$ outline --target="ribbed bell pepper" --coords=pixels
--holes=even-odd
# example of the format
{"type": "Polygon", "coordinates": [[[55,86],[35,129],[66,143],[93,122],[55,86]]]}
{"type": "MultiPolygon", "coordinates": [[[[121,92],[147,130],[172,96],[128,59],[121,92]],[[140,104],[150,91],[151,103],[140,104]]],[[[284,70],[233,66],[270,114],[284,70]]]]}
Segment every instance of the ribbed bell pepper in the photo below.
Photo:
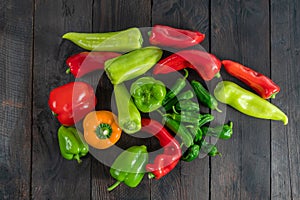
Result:
{"type": "Polygon", "coordinates": [[[110,191],[117,187],[120,183],[124,182],[127,186],[132,187],[136,187],[142,180],[144,176],[145,172],[145,167],[148,162],[148,155],[147,148],[144,144],[140,146],[133,146],[129,148],[120,154],[116,159],[112,165],[110,169],[110,175],[118,181],[108,188],[108,191],[110,191]]]}
{"type": "Polygon", "coordinates": [[[142,77],[134,82],[131,86],[130,91],[131,95],[134,99],[135,104],[139,110],[145,113],[154,111],[160,107],[161,107],[163,99],[165,98],[166,94],[166,90],[165,86],[162,82],[151,77],[142,77]]]}
{"type": "Polygon", "coordinates": [[[71,126],[85,117],[85,115],[94,109],[96,104],[97,99],[96,99],[93,88],[88,84],[84,82],[72,82],[56,88],[51,91],[49,97],[48,104],[53,113],[57,118],[61,124],[67,126],[71,126]]]}

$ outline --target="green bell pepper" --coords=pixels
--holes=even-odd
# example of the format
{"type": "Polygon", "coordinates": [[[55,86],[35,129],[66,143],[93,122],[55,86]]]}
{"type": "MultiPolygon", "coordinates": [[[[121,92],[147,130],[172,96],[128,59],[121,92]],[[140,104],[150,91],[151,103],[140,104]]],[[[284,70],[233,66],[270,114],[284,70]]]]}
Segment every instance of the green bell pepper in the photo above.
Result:
{"type": "Polygon", "coordinates": [[[158,109],[162,104],[162,102],[166,95],[166,90],[165,86],[162,82],[151,77],[142,77],[135,81],[131,86],[130,91],[131,95],[134,99],[135,104],[139,110],[145,113],[151,112],[158,109]]]}
{"type": "Polygon", "coordinates": [[[138,49],[142,47],[143,39],[141,32],[138,28],[130,28],[125,30],[113,32],[99,33],[82,33],[70,32],[63,35],[62,38],[67,39],[71,41],[82,48],[91,51],[108,51],[127,52],[133,50],[138,49]]]}
{"type": "Polygon", "coordinates": [[[119,85],[114,85],[114,91],[115,97],[118,113],[118,123],[121,129],[125,132],[129,134],[132,134],[138,132],[141,128],[141,117],[140,113],[133,102],[129,93],[126,88],[124,84],[117,84],[119,85]]]}
{"type": "Polygon", "coordinates": [[[140,146],[133,146],[129,148],[118,156],[112,165],[110,169],[110,173],[113,178],[117,180],[118,181],[108,188],[108,192],[114,189],[122,182],[124,182],[127,186],[132,187],[136,187],[142,180],[146,171],[145,167],[148,162],[148,155],[147,148],[144,144],[140,146]]]}
{"type": "Polygon", "coordinates": [[[157,61],[161,58],[163,52],[160,48],[152,46],[147,47],[135,50],[128,53],[112,59],[106,61],[104,69],[105,69],[106,73],[112,84],[119,84],[125,81],[130,80],[146,73],[151,67],[155,65],[157,61]]]}
{"type": "Polygon", "coordinates": [[[88,145],[87,144],[84,140],[81,133],[76,129],[73,127],[69,127],[61,126],[58,130],[58,140],[61,153],[61,154],[65,159],[70,160],[74,159],[78,161],[79,164],[81,162],[80,157],[84,156],[88,153],[89,149],[88,145]]]}

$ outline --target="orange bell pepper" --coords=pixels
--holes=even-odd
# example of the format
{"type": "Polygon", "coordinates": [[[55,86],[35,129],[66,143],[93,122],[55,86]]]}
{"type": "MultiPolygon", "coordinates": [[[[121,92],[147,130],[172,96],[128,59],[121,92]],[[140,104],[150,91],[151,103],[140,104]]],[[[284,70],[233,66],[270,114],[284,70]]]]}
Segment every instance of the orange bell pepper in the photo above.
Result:
{"type": "Polygon", "coordinates": [[[84,133],[84,137],[87,143],[93,147],[99,149],[105,149],[110,147],[116,143],[119,139],[121,135],[122,131],[122,130],[117,123],[117,118],[112,112],[103,110],[101,111],[93,111],[86,115],[86,116],[83,122],[84,133]]]}

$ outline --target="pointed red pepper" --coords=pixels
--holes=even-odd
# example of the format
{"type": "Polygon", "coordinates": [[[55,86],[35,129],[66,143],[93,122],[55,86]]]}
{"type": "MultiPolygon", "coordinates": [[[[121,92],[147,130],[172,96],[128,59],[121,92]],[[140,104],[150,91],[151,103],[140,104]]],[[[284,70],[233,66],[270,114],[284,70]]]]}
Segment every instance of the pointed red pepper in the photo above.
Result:
{"type": "Polygon", "coordinates": [[[149,40],[150,44],[154,45],[170,47],[177,48],[185,48],[193,46],[198,44],[204,40],[205,38],[205,34],[195,31],[180,29],[174,28],[169,26],[159,25],[155,25],[152,29],[151,34],[149,40]]]}
{"type": "Polygon", "coordinates": [[[61,124],[67,126],[71,126],[85,117],[90,111],[94,110],[97,101],[94,92],[93,88],[88,84],[84,82],[72,82],[56,88],[51,91],[49,97],[48,104],[53,113],[57,118],[61,124]]]}
{"type": "Polygon", "coordinates": [[[215,56],[206,52],[198,50],[184,50],[177,52],[162,60],[157,63],[154,67],[153,74],[165,74],[176,71],[186,68],[190,68],[196,71],[199,75],[201,77],[206,81],[208,81],[215,77],[219,77],[220,76],[219,72],[222,65],[220,60],[215,56]]]}
{"type": "Polygon", "coordinates": [[[142,122],[142,127],[141,131],[143,131],[149,133],[153,135],[159,140],[160,144],[164,149],[164,150],[163,154],[158,154],[154,160],[154,163],[150,163],[146,165],[146,170],[151,173],[149,173],[149,178],[152,178],[159,179],[169,173],[178,163],[180,159],[182,154],[181,150],[180,145],[176,139],[163,127],[163,125],[156,121],[151,119],[144,118],[140,121],[142,122]]]}
{"type": "Polygon", "coordinates": [[[76,54],[69,57],[66,61],[66,63],[69,67],[66,72],[66,73],[70,73],[70,72],[75,76],[73,77],[79,78],[88,73],[93,71],[98,70],[104,69],[104,65],[105,61],[109,60],[109,59],[117,57],[121,55],[121,54],[113,52],[82,52],[77,54],[76,54]]]}
{"type": "Polygon", "coordinates": [[[255,91],[263,98],[266,99],[271,98],[275,98],[275,95],[280,91],[280,87],[276,84],[269,78],[260,73],[257,72],[239,63],[229,60],[223,60],[222,63],[225,69],[228,73],[242,81],[249,86],[255,91]]]}

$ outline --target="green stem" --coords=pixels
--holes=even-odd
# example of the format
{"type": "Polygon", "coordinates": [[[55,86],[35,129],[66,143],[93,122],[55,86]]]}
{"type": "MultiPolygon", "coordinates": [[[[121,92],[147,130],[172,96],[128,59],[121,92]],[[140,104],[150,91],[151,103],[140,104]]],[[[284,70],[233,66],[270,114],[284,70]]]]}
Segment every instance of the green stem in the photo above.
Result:
{"type": "Polygon", "coordinates": [[[58,116],[58,114],[57,114],[52,111],[52,115],[54,116],[58,116]]]}
{"type": "Polygon", "coordinates": [[[175,106],[172,106],[172,109],[175,114],[179,114],[176,110],[175,106]]]}
{"type": "Polygon", "coordinates": [[[148,173],[148,178],[151,179],[155,178],[155,175],[152,173],[148,173]]]}
{"type": "Polygon", "coordinates": [[[220,78],[221,76],[219,72],[217,74],[216,73],[214,77],[216,78],[220,78]]]}
{"type": "Polygon", "coordinates": [[[162,113],[163,112],[159,110],[156,111],[162,116],[166,115],[162,113]]]}
{"type": "Polygon", "coordinates": [[[74,159],[76,159],[78,163],[81,163],[82,162],[80,158],[79,154],[75,154],[77,155],[74,155],[74,159]]]}
{"type": "Polygon", "coordinates": [[[121,182],[122,181],[118,181],[114,183],[114,184],[107,188],[108,191],[111,191],[117,187],[121,182]]]}
{"type": "Polygon", "coordinates": [[[67,73],[65,74],[69,74],[71,70],[70,69],[69,67],[65,72],[67,73]]]}
{"type": "Polygon", "coordinates": [[[268,98],[275,99],[277,92],[273,94],[268,98]]]}
{"type": "Polygon", "coordinates": [[[188,79],[187,78],[189,74],[187,69],[184,69],[185,73],[184,79],[188,79]]]}

